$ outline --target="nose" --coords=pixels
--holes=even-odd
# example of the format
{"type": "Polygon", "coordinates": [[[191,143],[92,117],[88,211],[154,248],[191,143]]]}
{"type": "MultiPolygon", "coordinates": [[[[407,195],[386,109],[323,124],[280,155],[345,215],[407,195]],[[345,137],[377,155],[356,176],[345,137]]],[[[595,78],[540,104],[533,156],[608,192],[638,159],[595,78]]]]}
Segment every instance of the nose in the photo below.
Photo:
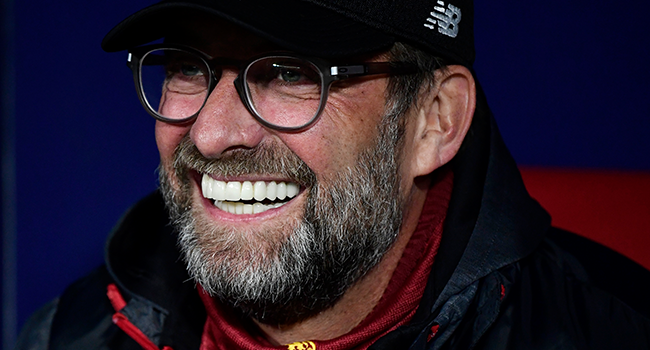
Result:
{"type": "Polygon", "coordinates": [[[253,148],[260,143],[267,132],[265,128],[254,119],[242,102],[233,83],[236,76],[235,71],[224,70],[216,86],[209,96],[203,108],[194,122],[190,131],[190,138],[204,156],[208,158],[217,158],[227,150],[241,148],[253,148]]]}

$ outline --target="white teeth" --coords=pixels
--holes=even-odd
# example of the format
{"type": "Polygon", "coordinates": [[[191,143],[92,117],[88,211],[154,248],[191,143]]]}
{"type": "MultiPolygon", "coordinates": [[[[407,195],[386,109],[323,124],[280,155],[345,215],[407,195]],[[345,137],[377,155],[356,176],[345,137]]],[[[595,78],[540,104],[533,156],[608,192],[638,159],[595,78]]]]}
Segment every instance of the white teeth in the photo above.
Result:
{"type": "Polygon", "coordinates": [[[268,208],[268,207],[258,202],[253,204],[253,213],[256,214],[266,211],[268,208]]]}
{"type": "Polygon", "coordinates": [[[287,197],[292,198],[297,195],[299,191],[299,187],[297,184],[293,183],[288,183],[286,187],[286,193],[287,197]]]}
{"type": "Polygon", "coordinates": [[[278,208],[286,204],[286,202],[269,204],[267,205],[257,202],[253,204],[244,204],[240,202],[215,201],[214,205],[218,208],[224,211],[234,214],[256,214],[264,212],[270,209],[278,208]]]}
{"type": "MultiPolygon", "coordinates": [[[[201,185],[202,191],[203,196],[205,197],[206,193],[208,193],[212,191],[208,189],[212,182],[213,181],[206,181],[202,179],[201,185]]],[[[205,175],[204,176],[205,178],[205,175]]]]}
{"type": "Polygon", "coordinates": [[[207,192],[211,194],[212,198],[216,200],[225,200],[226,198],[226,183],[223,181],[207,181],[211,184],[207,187],[212,192],[207,192]]]}
{"type": "Polygon", "coordinates": [[[254,195],[252,182],[248,181],[246,181],[242,183],[241,190],[241,199],[244,200],[252,200],[254,195]]]}
{"type": "Polygon", "coordinates": [[[254,197],[257,201],[261,201],[265,199],[266,198],[267,188],[266,183],[263,181],[257,181],[254,185],[254,197]]]}
{"type": "Polygon", "coordinates": [[[281,200],[285,199],[286,197],[287,191],[286,184],[283,182],[277,184],[277,198],[281,200]]]}
{"type": "Polygon", "coordinates": [[[215,200],[215,206],[222,210],[235,214],[254,214],[263,212],[269,209],[280,207],[285,204],[284,202],[267,204],[261,204],[266,199],[272,201],[290,199],[298,195],[300,188],[298,184],[272,181],[268,182],[260,181],[253,183],[249,181],[240,182],[236,181],[225,182],[216,180],[205,174],[202,178],[201,186],[203,197],[215,200]],[[249,201],[253,199],[258,202],[251,204],[246,204],[239,201],[249,201]]]}
{"type": "Polygon", "coordinates": [[[241,190],[242,186],[241,182],[233,181],[231,181],[227,183],[225,193],[226,200],[235,201],[239,200],[241,197],[241,190]]]}
{"type": "Polygon", "coordinates": [[[273,181],[267,184],[267,189],[266,198],[268,198],[270,200],[275,200],[276,198],[276,194],[277,184],[273,181]]]}

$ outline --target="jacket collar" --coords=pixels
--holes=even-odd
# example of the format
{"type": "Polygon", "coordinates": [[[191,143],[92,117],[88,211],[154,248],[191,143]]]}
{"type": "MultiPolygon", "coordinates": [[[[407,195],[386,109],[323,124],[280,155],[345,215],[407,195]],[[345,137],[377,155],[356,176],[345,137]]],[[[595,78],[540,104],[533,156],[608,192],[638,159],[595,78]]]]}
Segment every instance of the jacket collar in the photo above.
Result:
{"type": "Polygon", "coordinates": [[[472,125],[458,154],[452,162],[454,173],[454,187],[440,248],[419,309],[413,321],[417,323],[430,321],[447,300],[486,275],[527,256],[539,245],[550,226],[550,216],[527,192],[516,164],[504,143],[481,87],[477,85],[477,105],[472,125]]]}
{"type": "MultiPolygon", "coordinates": [[[[436,309],[448,298],[488,274],[527,256],[539,245],[550,227],[550,216],[527,192],[516,163],[507,149],[499,132],[484,95],[479,86],[475,128],[463,152],[456,161],[456,168],[473,166],[467,162],[478,164],[477,173],[471,174],[474,178],[462,179],[470,186],[480,182],[483,172],[482,191],[477,191],[478,195],[466,194],[460,189],[465,183],[457,183],[460,197],[467,197],[467,208],[452,207],[448,215],[454,217],[468,215],[467,211],[471,212],[478,201],[480,203],[474,224],[466,246],[452,275],[442,291],[432,310],[436,309]],[[481,164],[485,164],[485,172],[480,171],[481,164]],[[474,159],[478,156],[484,157],[485,161],[474,159]],[[450,212],[456,209],[460,212],[450,212]]],[[[460,227],[452,227],[453,221],[443,236],[452,234],[448,231],[461,231],[466,224],[461,223],[460,227]]],[[[455,195],[452,191],[452,202],[455,195]]]]}
{"type": "Polygon", "coordinates": [[[201,334],[206,317],[205,310],[199,297],[194,283],[189,277],[176,244],[177,238],[176,234],[169,224],[169,217],[161,195],[156,191],[136,204],[125,214],[111,234],[105,249],[105,260],[109,273],[116,282],[122,294],[128,302],[126,308],[137,310],[133,314],[138,316],[130,320],[152,340],[156,343],[169,346],[176,350],[199,348],[201,334]]]}

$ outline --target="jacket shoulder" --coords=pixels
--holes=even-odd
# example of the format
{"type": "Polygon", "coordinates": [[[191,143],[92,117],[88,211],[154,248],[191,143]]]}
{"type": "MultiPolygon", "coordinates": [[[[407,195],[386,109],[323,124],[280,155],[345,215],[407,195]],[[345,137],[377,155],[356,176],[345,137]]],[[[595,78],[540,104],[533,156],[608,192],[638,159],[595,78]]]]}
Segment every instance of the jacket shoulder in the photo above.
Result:
{"type": "Polygon", "coordinates": [[[48,349],[48,345],[50,337],[50,331],[53,319],[58,307],[59,298],[55,298],[43,306],[33,314],[30,317],[24,326],[18,338],[15,348],[17,350],[35,350],[48,349]]]}
{"type": "Polygon", "coordinates": [[[649,301],[639,296],[650,282],[650,272],[617,253],[586,239],[558,229],[551,229],[547,237],[533,254],[514,265],[504,269],[503,273],[513,276],[514,282],[504,298],[499,315],[482,341],[481,349],[613,349],[650,349],[650,319],[647,315],[649,301]],[[634,291],[636,285],[641,286],[641,291],[634,291]]]}
{"type": "Polygon", "coordinates": [[[115,328],[112,324],[112,308],[106,294],[106,285],[112,281],[106,269],[102,266],[83,278],[70,285],[59,298],[59,304],[52,323],[50,345],[50,349],[102,349],[100,339],[109,335],[115,328]]]}
{"type": "Polygon", "coordinates": [[[560,229],[552,228],[547,236],[547,241],[556,246],[562,252],[562,256],[577,260],[588,284],[607,293],[618,299],[643,316],[650,319],[650,302],[647,297],[650,293],[650,271],[626,257],[606,247],[579,235],[560,229]]]}
{"type": "Polygon", "coordinates": [[[112,321],[113,308],[106,294],[106,286],[113,281],[104,265],[93,271],[88,275],[70,285],[59,297],[46,305],[33,315],[23,329],[19,338],[16,349],[21,350],[61,349],[72,350],[78,350],[137,349],[136,344],[115,326],[112,321]]]}

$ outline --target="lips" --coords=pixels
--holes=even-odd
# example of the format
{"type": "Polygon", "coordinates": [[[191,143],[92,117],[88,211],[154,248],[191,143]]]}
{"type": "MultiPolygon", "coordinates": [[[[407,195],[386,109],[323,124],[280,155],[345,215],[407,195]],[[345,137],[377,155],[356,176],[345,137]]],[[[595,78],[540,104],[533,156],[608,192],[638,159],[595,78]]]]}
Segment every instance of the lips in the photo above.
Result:
{"type": "Polygon", "coordinates": [[[203,197],[214,201],[214,205],[221,210],[234,214],[254,214],[261,213],[270,209],[277,208],[285,204],[299,193],[300,186],[292,182],[260,181],[253,182],[249,181],[228,181],[228,182],[216,180],[205,173],[202,177],[201,185],[203,197]]]}

